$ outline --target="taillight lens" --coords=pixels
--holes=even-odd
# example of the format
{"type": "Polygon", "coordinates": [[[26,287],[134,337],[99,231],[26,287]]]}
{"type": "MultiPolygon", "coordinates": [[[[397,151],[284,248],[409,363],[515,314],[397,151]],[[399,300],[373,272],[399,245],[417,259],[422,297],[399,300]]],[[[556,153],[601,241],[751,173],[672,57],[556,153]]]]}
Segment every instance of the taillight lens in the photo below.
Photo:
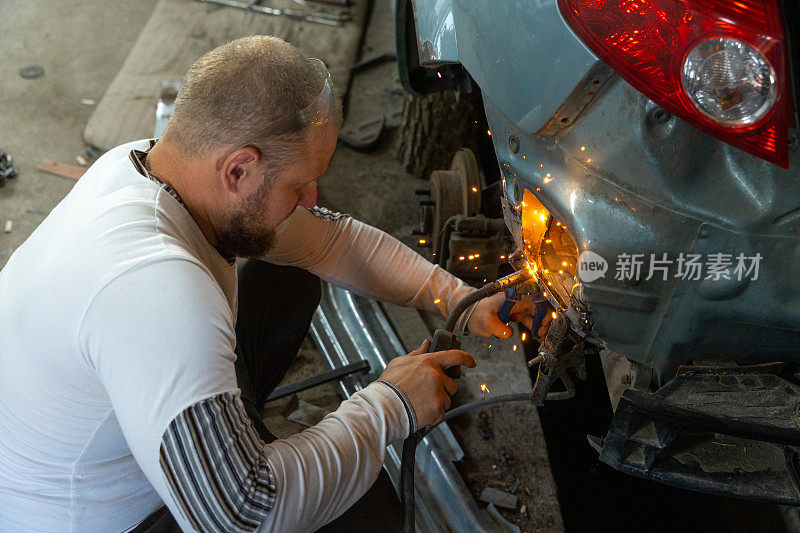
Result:
{"type": "Polygon", "coordinates": [[[776,0],[559,0],[559,6],[565,19],[587,46],[629,83],[656,103],[684,120],[732,145],[784,167],[788,167],[788,127],[795,122],[786,58],[784,35],[776,0]]]}

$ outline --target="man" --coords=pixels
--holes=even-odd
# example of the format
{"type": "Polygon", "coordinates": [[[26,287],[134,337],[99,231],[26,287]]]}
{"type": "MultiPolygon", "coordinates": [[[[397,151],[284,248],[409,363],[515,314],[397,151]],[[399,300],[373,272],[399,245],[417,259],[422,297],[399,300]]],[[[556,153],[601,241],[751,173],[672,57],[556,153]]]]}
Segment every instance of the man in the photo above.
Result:
{"type": "MultiPolygon", "coordinates": [[[[319,277],[373,297],[445,313],[472,289],[379,230],[315,206],[317,180],[324,172],[335,148],[341,113],[324,66],[279,39],[261,36],[237,40],[205,54],[189,71],[168,127],[158,142],[140,141],[117,147],[100,158],[0,271],[0,531],[168,531],[170,523],[188,531],[314,531],[341,515],[364,495],[379,474],[387,444],[442,419],[457,385],[442,372],[453,365],[475,366],[474,358],[459,350],[424,355],[427,346],[391,362],[381,376],[314,427],[286,439],[274,440],[257,413],[294,358],[319,298],[319,277]],[[266,261],[240,261],[237,278],[236,257],[258,257],[266,261]]],[[[507,337],[512,332],[496,318],[499,298],[478,303],[467,322],[472,333],[507,337]]],[[[381,523],[371,522],[370,531],[382,530],[381,523]]],[[[356,530],[352,521],[338,526],[356,530]]]]}

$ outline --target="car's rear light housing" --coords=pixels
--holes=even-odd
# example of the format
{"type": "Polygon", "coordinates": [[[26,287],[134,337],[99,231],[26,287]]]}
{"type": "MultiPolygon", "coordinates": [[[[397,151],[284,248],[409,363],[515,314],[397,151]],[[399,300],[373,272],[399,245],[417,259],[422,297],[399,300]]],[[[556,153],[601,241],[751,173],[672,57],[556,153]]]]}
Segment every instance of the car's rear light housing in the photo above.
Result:
{"type": "Polygon", "coordinates": [[[734,146],[780,166],[788,167],[788,129],[795,121],[783,26],[776,0],[558,0],[559,7],[566,21],[587,46],[629,83],[660,106],[700,129],[734,146]],[[730,56],[713,58],[707,73],[688,72],[697,64],[698,57],[707,57],[716,51],[730,56]],[[713,85],[724,78],[739,86],[728,90],[724,87],[698,93],[697,82],[713,85]],[[746,98],[754,98],[752,106],[741,102],[743,90],[746,98]],[[715,91],[716,101],[708,105],[708,94],[715,91]],[[747,108],[737,113],[737,104],[747,108]],[[736,60],[743,69],[736,71],[736,60]]]}
{"type": "Polygon", "coordinates": [[[566,309],[576,288],[579,286],[577,272],[579,261],[578,249],[573,239],[561,222],[557,221],[529,189],[525,189],[520,203],[522,234],[526,259],[531,273],[539,280],[545,292],[545,296],[552,297],[551,303],[556,304],[562,309],[566,309]]]}

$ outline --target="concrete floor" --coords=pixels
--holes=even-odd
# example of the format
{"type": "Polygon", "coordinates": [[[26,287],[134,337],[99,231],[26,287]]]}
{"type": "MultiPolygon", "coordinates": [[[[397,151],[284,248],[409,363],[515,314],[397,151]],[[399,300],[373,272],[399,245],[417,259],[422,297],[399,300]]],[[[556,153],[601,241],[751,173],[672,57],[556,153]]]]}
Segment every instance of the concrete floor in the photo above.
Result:
{"type": "Polygon", "coordinates": [[[0,189],[0,268],[4,266],[11,254],[30,234],[50,211],[71,189],[73,181],[41,173],[35,170],[44,159],[76,164],[75,155],[85,155],[82,131],[93,110],[92,106],[80,103],[83,98],[99,101],[114,76],[118,71],[157,0],[138,0],[134,2],[119,0],[98,1],[70,0],[35,2],[24,0],[4,0],[0,5],[0,63],[3,67],[3,81],[0,85],[0,113],[6,126],[0,138],[0,147],[10,153],[20,174],[0,189]],[[22,79],[18,71],[26,65],[41,65],[45,75],[33,80],[22,79]],[[13,230],[8,234],[1,232],[6,220],[13,220],[13,230]]]}

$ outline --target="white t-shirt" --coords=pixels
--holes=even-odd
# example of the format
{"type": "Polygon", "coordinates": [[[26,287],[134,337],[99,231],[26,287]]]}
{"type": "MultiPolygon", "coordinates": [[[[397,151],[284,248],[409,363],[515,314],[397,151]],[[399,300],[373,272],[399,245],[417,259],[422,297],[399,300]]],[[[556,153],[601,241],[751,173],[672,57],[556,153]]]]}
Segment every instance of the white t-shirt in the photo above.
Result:
{"type": "MultiPolygon", "coordinates": [[[[158,458],[165,429],[181,412],[199,401],[228,392],[238,396],[234,368],[235,325],[237,302],[237,270],[210,245],[184,207],[157,184],[137,172],[129,157],[131,149],[148,149],[148,140],[116,147],[98,160],[0,271],[0,531],[126,531],[166,502],[184,529],[191,527],[171,492],[158,458]]],[[[409,433],[409,421],[402,400],[388,387],[376,382],[365,389],[314,428],[267,446],[266,455],[277,489],[276,503],[260,530],[297,530],[316,528],[340,514],[370,486],[380,467],[388,443],[409,433]]],[[[319,217],[300,207],[280,228],[269,261],[303,267],[334,283],[396,303],[446,312],[471,289],[387,235],[348,217],[319,217]]]]}

